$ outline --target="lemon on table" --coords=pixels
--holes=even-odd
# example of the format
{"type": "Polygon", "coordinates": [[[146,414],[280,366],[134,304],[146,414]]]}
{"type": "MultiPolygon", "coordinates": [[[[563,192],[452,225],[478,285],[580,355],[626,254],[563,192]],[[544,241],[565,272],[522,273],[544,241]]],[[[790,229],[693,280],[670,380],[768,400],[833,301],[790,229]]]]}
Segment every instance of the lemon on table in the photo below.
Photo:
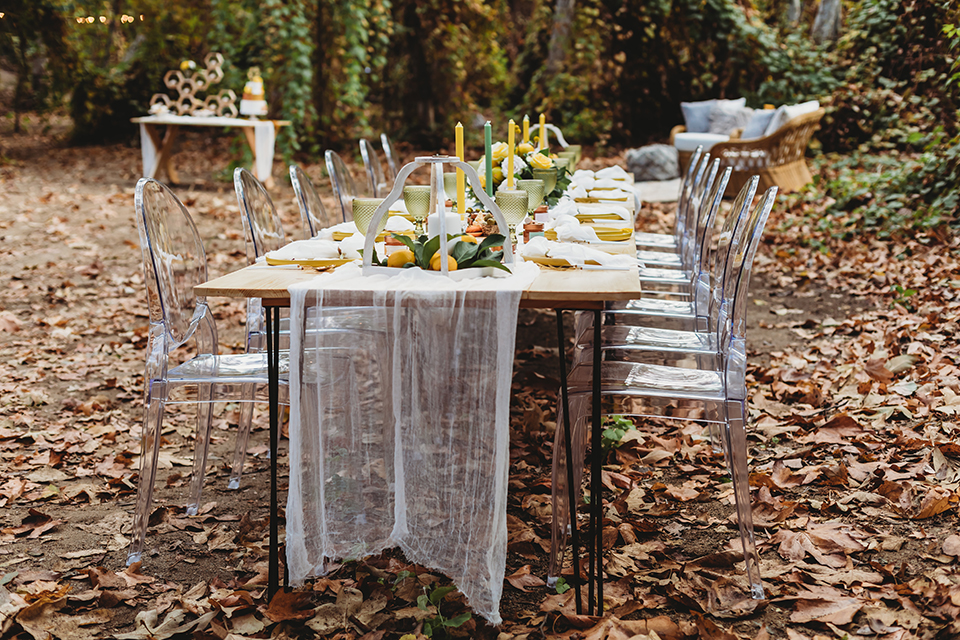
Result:
{"type": "Polygon", "coordinates": [[[533,151],[534,151],[534,146],[529,142],[521,142],[516,149],[517,153],[524,155],[533,151]]]}
{"type": "Polygon", "coordinates": [[[414,252],[408,249],[402,249],[389,255],[387,261],[387,266],[398,268],[402,267],[408,263],[415,263],[416,258],[414,252]]]}
{"type": "MultiPolygon", "coordinates": [[[[441,261],[442,253],[436,252],[430,261],[430,270],[441,271],[441,261]]],[[[448,271],[455,271],[458,265],[456,261],[453,257],[448,255],[447,258],[448,271]]]]}
{"type": "Polygon", "coordinates": [[[457,239],[464,242],[476,244],[478,243],[477,239],[473,236],[469,234],[464,234],[457,239]]]}

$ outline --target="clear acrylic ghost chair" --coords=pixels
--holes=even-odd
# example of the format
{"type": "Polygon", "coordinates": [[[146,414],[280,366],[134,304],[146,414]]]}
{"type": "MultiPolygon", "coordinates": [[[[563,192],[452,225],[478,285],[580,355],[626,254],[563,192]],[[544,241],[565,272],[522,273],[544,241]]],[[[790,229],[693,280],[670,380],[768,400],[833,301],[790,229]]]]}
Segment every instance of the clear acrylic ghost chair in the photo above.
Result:
{"type": "Polygon", "coordinates": [[[334,194],[340,204],[343,222],[352,221],[352,202],[359,195],[352,177],[339,155],[335,151],[327,150],[325,154],[325,163],[334,194]]]}
{"type": "MultiPolygon", "coordinates": [[[[161,429],[165,407],[172,404],[197,404],[198,424],[188,514],[196,514],[199,508],[211,428],[213,402],[240,401],[245,408],[257,397],[253,392],[267,385],[267,362],[264,354],[218,355],[218,338],[214,320],[205,298],[194,295],[193,287],[207,281],[205,252],[198,232],[187,210],[170,190],[155,180],[142,177],[135,188],[135,209],[141,249],[150,320],[145,379],[145,405],[141,444],[141,463],[131,545],[128,554],[128,564],[141,560],[151,507],[160,447],[161,429]],[[197,355],[175,367],[169,357],[192,338],[195,342],[197,355]],[[183,386],[186,394],[176,393],[183,386]]],[[[286,385],[285,363],[281,363],[282,385],[286,385]]]]}
{"type": "MultiPolygon", "coordinates": [[[[718,425],[722,432],[724,453],[733,484],[738,522],[747,578],[752,598],[763,599],[749,493],[746,436],[746,302],[752,265],[764,226],[775,201],[777,187],[771,187],[743,225],[743,241],[731,250],[728,277],[736,282],[726,287],[715,338],[717,366],[707,368],[666,366],[636,361],[618,351],[619,360],[612,359],[612,351],[604,350],[601,371],[602,413],[706,422],[718,425]]],[[[558,428],[554,448],[553,481],[553,538],[551,547],[549,575],[552,581],[559,575],[565,549],[569,515],[564,433],[558,428]]],[[[581,461],[585,450],[586,424],[592,393],[592,355],[582,351],[581,361],[576,361],[568,377],[572,456],[581,461]]],[[[574,463],[573,486],[579,487],[583,465],[574,463]]]]}
{"type": "MultiPolygon", "coordinates": [[[[714,184],[706,204],[709,208],[697,232],[702,234],[698,272],[694,285],[693,295],[687,299],[672,299],[665,297],[641,297],[621,305],[612,305],[602,315],[605,332],[610,326],[644,327],[648,331],[631,333],[634,341],[645,335],[652,341],[658,330],[701,331],[715,331],[716,319],[727,271],[730,247],[736,233],[741,231],[740,223],[746,217],[756,192],[758,178],[754,175],[741,189],[724,221],[715,245],[712,240],[715,221],[731,173],[728,167],[714,184]]],[[[593,313],[580,313],[575,316],[577,343],[584,344],[592,340],[593,313]]],[[[666,333],[654,341],[660,342],[672,334],[666,333]]]]}
{"type": "Polygon", "coordinates": [[[686,172],[682,177],[679,190],[677,206],[675,214],[673,233],[653,233],[637,231],[634,236],[638,251],[644,250],[677,253],[680,245],[679,238],[688,231],[688,221],[685,215],[687,203],[690,195],[690,185],[699,166],[702,153],[702,146],[698,146],[691,156],[686,172]]]}
{"type": "Polygon", "coordinates": [[[689,192],[685,198],[684,210],[677,214],[684,219],[676,253],[667,253],[656,250],[638,250],[637,255],[642,265],[639,271],[641,282],[657,285],[662,284],[677,287],[687,287],[695,276],[695,270],[699,249],[699,223],[705,211],[705,202],[719,170],[719,162],[717,158],[712,161],[709,153],[705,153],[693,178],[684,189],[689,192]]]}
{"type": "Polygon", "coordinates": [[[389,138],[386,133],[381,133],[380,138],[383,151],[387,161],[391,180],[396,180],[399,170],[400,163],[399,158],[389,138]]]}
{"type": "Polygon", "coordinates": [[[313,238],[320,230],[334,225],[337,221],[328,214],[312,182],[302,168],[297,165],[291,165],[289,169],[291,182],[299,209],[305,238],[313,238]]]}
{"type": "Polygon", "coordinates": [[[361,155],[364,165],[368,181],[369,190],[375,198],[385,197],[389,192],[392,187],[383,172],[379,157],[371,143],[365,139],[361,139],[359,143],[361,155]]]}
{"type": "MultiPolygon", "coordinates": [[[[287,243],[279,215],[266,189],[254,175],[244,168],[236,168],[234,174],[234,184],[240,210],[242,226],[244,231],[245,247],[248,264],[253,264],[268,252],[279,249],[287,243]]],[[[247,354],[266,353],[265,316],[260,298],[248,298],[246,316],[246,350],[247,354]]],[[[252,421],[253,404],[246,404],[241,409],[238,437],[234,455],[228,489],[239,488],[252,421]]],[[[248,394],[254,392],[250,387],[248,394]]]]}

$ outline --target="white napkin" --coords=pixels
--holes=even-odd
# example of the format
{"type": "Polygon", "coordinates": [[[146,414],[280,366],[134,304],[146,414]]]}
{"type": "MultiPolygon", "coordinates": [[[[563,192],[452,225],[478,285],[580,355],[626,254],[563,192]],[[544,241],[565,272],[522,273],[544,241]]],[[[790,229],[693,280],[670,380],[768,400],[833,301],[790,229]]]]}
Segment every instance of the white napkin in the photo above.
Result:
{"type": "Polygon", "coordinates": [[[549,210],[550,215],[554,218],[557,218],[564,215],[575,216],[578,212],[578,207],[576,202],[571,199],[561,199],[556,206],[549,210]]]}
{"type": "Polygon", "coordinates": [[[307,240],[301,240],[292,242],[279,249],[267,254],[270,258],[280,260],[307,260],[336,259],[341,256],[336,242],[317,238],[307,240]]]}
{"type": "Polygon", "coordinates": [[[571,179],[571,184],[584,189],[589,190],[594,188],[596,181],[593,177],[587,176],[581,176],[571,179]]]}
{"type": "Polygon", "coordinates": [[[590,213],[596,214],[601,213],[612,213],[617,215],[623,220],[632,222],[633,218],[631,211],[625,206],[612,203],[578,203],[578,211],[585,214],[590,213]]]}
{"type": "Polygon", "coordinates": [[[591,170],[582,169],[578,169],[572,174],[571,179],[573,181],[577,181],[578,178],[588,178],[595,179],[595,173],[591,170]]]}
{"type": "Polygon", "coordinates": [[[555,230],[557,235],[557,240],[561,242],[600,242],[596,232],[592,227],[582,225],[578,219],[570,215],[562,214],[549,223],[545,228],[555,230]]]}
{"type": "Polygon", "coordinates": [[[626,185],[623,181],[610,178],[596,179],[593,186],[592,189],[621,189],[626,185]]]}
{"type": "Polygon", "coordinates": [[[612,179],[620,181],[625,181],[629,180],[630,176],[627,171],[617,164],[598,171],[595,173],[597,179],[612,179]]]}
{"type": "Polygon", "coordinates": [[[408,213],[405,203],[401,198],[390,205],[388,212],[391,213],[401,213],[405,214],[408,213]]]}
{"type": "Polygon", "coordinates": [[[399,216],[390,216],[387,220],[384,231],[387,232],[395,232],[399,233],[405,231],[409,231],[415,228],[414,224],[406,218],[399,216]]]}
{"type": "Polygon", "coordinates": [[[572,198],[584,198],[588,197],[588,193],[586,189],[577,186],[572,184],[568,188],[566,192],[572,198]]]}
{"type": "Polygon", "coordinates": [[[522,252],[523,257],[538,258],[550,258],[565,259],[570,265],[584,265],[588,260],[604,266],[624,267],[637,266],[636,258],[624,255],[612,255],[585,245],[577,244],[567,244],[559,242],[552,242],[541,236],[533,238],[527,243],[523,245],[522,252]]]}
{"type": "Polygon", "coordinates": [[[327,240],[332,240],[334,231],[347,234],[357,234],[359,231],[354,221],[350,221],[348,222],[343,222],[321,230],[317,234],[316,238],[327,240]]]}

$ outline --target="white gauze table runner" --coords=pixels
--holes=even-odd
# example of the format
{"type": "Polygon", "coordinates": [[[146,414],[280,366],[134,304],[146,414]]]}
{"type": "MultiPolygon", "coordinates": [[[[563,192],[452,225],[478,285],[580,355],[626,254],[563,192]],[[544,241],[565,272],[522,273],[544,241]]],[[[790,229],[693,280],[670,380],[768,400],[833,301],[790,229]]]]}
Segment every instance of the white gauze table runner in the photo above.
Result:
{"type": "Polygon", "coordinates": [[[453,580],[475,611],[493,624],[500,624],[499,604],[504,578],[507,539],[506,514],[509,454],[509,409],[517,314],[521,294],[540,272],[534,264],[519,263],[510,277],[469,279],[459,282],[411,268],[396,276],[361,276],[358,265],[350,264],[291,288],[291,363],[290,478],[286,517],[287,568],[293,585],[324,573],[325,560],[359,558],[398,545],[410,561],[441,571],[453,580]]]}

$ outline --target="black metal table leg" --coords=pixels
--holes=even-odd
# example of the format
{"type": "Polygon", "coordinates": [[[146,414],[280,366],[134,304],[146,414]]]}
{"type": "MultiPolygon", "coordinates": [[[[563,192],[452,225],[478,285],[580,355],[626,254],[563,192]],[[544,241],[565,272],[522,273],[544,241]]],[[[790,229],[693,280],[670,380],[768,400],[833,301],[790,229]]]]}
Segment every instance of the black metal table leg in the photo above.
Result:
{"type": "MultiPolygon", "coordinates": [[[[597,605],[598,615],[603,615],[602,538],[602,438],[601,411],[601,396],[602,310],[594,310],[592,402],[591,493],[591,532],[595,537],[590,548],[595,551],[590,555],[596,557],[596,573],[593,572],[593,563],[591,558],[591,578],[596,581],[597,605]]],[[[591,581],[589,613],[593,615],[593,583],[591,581]]]]}
{"type": "Polygon", "coordinates": [[[278,519],[278,481],[279,407],[279,345],[280,307],[270,306],[266,310],[267,356],[270,427],[270,503],[269,538],[268,601],[272,599],[279,587],[279,542],[278,519]]]}
{"type": "MultiPolygon", "coordinates": [[[[577,519],[578,502],[577,498],[578,488],[574,486],[574,461],[572,453],[572,448],[567,378],[565,355],[565,340],[563,324],[563,312],[560,308],[556,312],[561,389],[560,387],[562,405],[568,490],[568,506],[571,531],[573,566],[573,583],[576,593],[576,611],[578,615],[582,614],[582,604],[580,574],[579,547],[579,539],[577,519]]],[[[581,459],[578,464],[583,464],[581,459]]]]}

